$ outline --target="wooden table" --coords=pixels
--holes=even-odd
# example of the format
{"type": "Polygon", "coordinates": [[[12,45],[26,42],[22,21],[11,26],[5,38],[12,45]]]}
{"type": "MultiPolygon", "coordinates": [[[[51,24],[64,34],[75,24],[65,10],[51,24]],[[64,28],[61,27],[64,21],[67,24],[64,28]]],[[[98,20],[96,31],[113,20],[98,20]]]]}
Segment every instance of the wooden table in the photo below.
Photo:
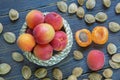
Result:
{"type": "MultiPolygon", "coordinates": [[[[32,70],[33,74],[30,80],[39,80],[34,75],[34,71],[39,68],[42,67],[30,62],[26,59],[22,62],[18,63],[13,60],[11,56],[12,52],[17,51],[22,53],[22,51],[18,48],[16,43],[14,44],[9,44],[5,42],[3,38],[3,34],[6,32],[14,32],[18,38],[19,31],[21,27],[25,21],[25,17],[28,12],[33,9],[37,9],[44,12],[50,12],[54,11],[58,13],[68,21],[72,30],[74,37],[75,32],[80,29],[85,28],[89,29],[91,31],[95,26],[100,25],[106,26],[108,29],[108,24],[110,21],[114,21],[119,23],[120,25],[120,15],[115,13],[115,6],[120,0],[111,0],[112,2],[112,4],[110,8],[105,8],[102,3],[102,0],[96,0],[97,2],[96,7],[92,10],[87,10],[84,3],[83,9],[84,8],[86,13],[89,13],[94,15],[98,12],[102,11],[108,14],[108,19],[107,21],[103,23],[99,23],[97,22],[91,25],[86,24],[84,20],[85,19],[79,19],[75,14],[71,15],[67,13],[63,13],[58,10],[56,6],[56,2],[58,2],[58,0],[1,0],[0,3],[0,22],[3,24],[4,28],[3,32],[0,35],[0,63],[6,63],[10,64],[12,68],[10,72],[6,75],[3,75],[1,76],[5,78],[5,80],[24,80],[21,73],[21,68],[25,65],[29,65],[32,70]],[[19,20],[12,22],[9,18],[8,13],[11,8],[18,10],[20,14],[20,16],[19,20]]],[[[86,63],[86,58],[89,51],[93,49],[97,49],[103,51],[105,54],[105,64],[103,69],[97,72],[101,74],[105,68],[110,68],[108,61],[109,60],[111,56],[109,56],[106,50],[106,47],[109,42],[113,42],[118,47],[118,51],[116,52],[120,52],[120,32],[116,33],[113,33],[109,31],[109,38],[108,42],[104,45],[97,45],[93,43],[88,47],[86,48],[82,48],[77,45],[74,38],[72,49],[67,58],[66,57],[63,61],[56,65],[51,67],[47,67],[48,73],[47,77],[49,77],[52,79],[50,80],[54,80],[52,76],[52,69],[56,67],[58,67],[62,70],[64,79],[68,77],[71,73],[73,68],[76,67],[81,67],[85,70],[84,71],[81,77],[78,78],[78,80],[81,80],[88,77],[89,73],[93,72],[88,68],[88,67],[86,63]],[[84,57],[85,58],[79,61],[75,61],[73,58],[73,51],[75,50],[79,50],[83,52],[84,57]]],[[[114,73],[112,79],[115,80],[120,80],[120,75],[119,77],[120,71],[120,69],[114,70],[113,68],[114,73]]],[[[78,6],[77,0],[67,0],[67,4],[69,5],[70,3],[75,2],[78,6]]]]}

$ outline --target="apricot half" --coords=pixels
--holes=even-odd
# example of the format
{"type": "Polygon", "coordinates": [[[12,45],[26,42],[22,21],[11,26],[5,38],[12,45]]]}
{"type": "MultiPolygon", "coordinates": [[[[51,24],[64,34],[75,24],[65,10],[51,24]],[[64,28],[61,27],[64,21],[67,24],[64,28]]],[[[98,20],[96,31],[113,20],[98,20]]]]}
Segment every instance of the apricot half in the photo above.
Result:
{"type": "Polygon", "coordinates": [[[109,36],[108,29],[106,27],[102,26],[97,26],[93,29],[92,34],[92,38],[94,43],[99,44],[105,44],[108,40],[108,34],[109,36]]]}
{"type": "Polygon", "coordinates": [[[75,34],[75,39],[79,46],[84,47],[85,47],[89,46],[92,42],[91,32],[89,30],[85,29],[80,29],[82,30],[78,30],[75,34]]]}
{"type": "Polygon", "coordinates": [[[91,50],[88,55],[87,58],[87,63],[89,68],[94,71],[101,69],[104,65],[104,59],[105,61],[104,57],[104,53],[102,51],[98,50],[91,50]]]}

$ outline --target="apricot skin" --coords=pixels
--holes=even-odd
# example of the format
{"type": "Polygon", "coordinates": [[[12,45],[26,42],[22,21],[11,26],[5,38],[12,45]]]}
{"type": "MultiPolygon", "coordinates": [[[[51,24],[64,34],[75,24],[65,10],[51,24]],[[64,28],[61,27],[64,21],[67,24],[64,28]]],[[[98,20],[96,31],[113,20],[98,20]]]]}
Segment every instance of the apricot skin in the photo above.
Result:
{"type": "Polygon", "coordinates": [[[104,59],[105,61],[104,57],[104,53],[102,51],[98,50],[91,50],[88,55],[87,58],[87,62],[88,66],[91,70],[96,71],[102,69],[103,65],[104,67],[104,61],[105,63],[104,59]]]}
{"type": "Polygon", "coordinates": [[[36,43],[35,44],[35,39],[34,38],[31,34],[25,33],[23,34],[22,34],[18,37],[17,42],[18,47],[24,51],[32,51],[32,50],[36,43]]]}
{"type": "Polygon", "coordinates": [[[45,17],[45,22],[52,25],[56,32],[57,31],[61,29],[63,25],[63,21],[62,17],[58,14],[54,12],[52,12],[48,13],[45,17]]]}
{"type": "Polygon", "coordinates": [[[44,16],[42,12],[37,10],[32,10],[27,14],[26,18],[26,22],[28,26],[30,29],[35,29],[33,28],[39,24],[44,22],[44,16]]]}
{"type": "Polygon", "coordinates": [[[59,51],[63,50],[66,46],[68,41],[66,33],[62,31],[58,31],[55,33],[55,37],[54,38],[50,43],[52,46],[54,50],[59,51]]]}
{"type": "Polygon", "coordinates": [[[33,33],[34,36],[37,43],[40,44],[49,44],[47,43],[51,42],[55,35],[55,32],[52,26],[46,23],[42,23],[38,25],[34,28],[33,33]]]}
{"type": "Polygon", "coordinates": [[[52,57],[53,51],[53,49],[51,45],[49,44],[45,44],[47,45],[36,45],[34,49],[34,53],[37,58],[41,60],[48,60],[52,57]]]}

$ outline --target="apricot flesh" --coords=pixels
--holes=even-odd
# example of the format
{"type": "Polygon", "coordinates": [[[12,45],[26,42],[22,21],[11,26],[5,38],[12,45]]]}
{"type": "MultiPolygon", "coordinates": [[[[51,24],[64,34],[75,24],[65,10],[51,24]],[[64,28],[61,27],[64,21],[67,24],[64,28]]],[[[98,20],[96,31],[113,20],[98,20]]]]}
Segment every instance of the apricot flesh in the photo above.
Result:
{"type": "Polygon", "coordinates": [[[78,45],[82,47],[86,47],[90,45],[92,43],[92,39],[91,32],[87,29],[80,29],[82,30],[78,30],[75,34],[75,39],[78,45]]]}
{"type": "Polygon", "coordinates": [[[43,45],[36,45],[34,49],[34,53],[37,58],[41,60],[48,60],[52,57],[53,51],[53,49],[51,45],[50,44],[47,44],[43,45]]]}
{"type": "Polygon", "coordinates": [[[55,32],[52,26],[46,23],[42,23],[38,25],[34,28],[33,33],[34,36],[37,43],[40,44],[49,44],[47,43],[51,42],[55,35],[55,32]]]}
{"type": "Polygon", "coordinates": [[[44,22],[44,16],[42,12],[37,10],[32,10],[27,14],[26,18],[26,22],[28,26],[30,29],[35,29],[33,28],[39,24],[44,22]]]}
{"type": "Polygon", "coordinates": [[[67,34],[65,32],[61,31],[56,31],[54,39],[49,43],[52,45],[52,46],[54,50],[59,51],[63,50],[66,46],[68,41],[67,36],[67,34]]]}
{"type": "Polygon", "coordinates": [[[97,26],[93,29],[92,34],[92,38],[94,43],[99,44],[105,44],[108,40],[108,34],[109,36],[108,29],[106,27],[102,26],[97,26]]]}
{"type": "Polygon", "coordinates": [[[58,14],[54,12],[52,12],[48,13],[45,17],[45,22],[52,25],[55,31],[56,31],[60,30],[63,26],[63,20],[61,16],[61,15],[58,14]]]}
{"type": "Polygon", "coordinates": [[[18,47],[24,51],[32,51],[32,50],[34,47],[36,43],[35,44],[35,39],[34,38],[31,34],[25,33],[22,34],[18,37],[17,42],[18,47]]]}
{"type": "Polygon", "coordinates": [[[87,58],[87,62],[88,66],[91,70],[96,71],[102,69],[104,65],[105,60],[104,57],[104,53],[102,51],[98,50],[91,50],[88,54],[87,58]]]}

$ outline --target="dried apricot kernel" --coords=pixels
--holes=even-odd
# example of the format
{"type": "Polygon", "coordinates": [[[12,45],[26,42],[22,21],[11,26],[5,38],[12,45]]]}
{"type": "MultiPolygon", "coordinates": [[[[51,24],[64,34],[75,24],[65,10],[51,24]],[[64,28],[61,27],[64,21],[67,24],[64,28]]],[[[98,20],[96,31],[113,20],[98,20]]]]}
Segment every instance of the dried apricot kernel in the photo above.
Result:
{"type": "Polygon", "coordinates": [[[115,8],[116,13],[120,13],[120,3],[117,3],[116,7],[115,8]]]}
{"type": "Polygon", "coordinates": [[[117,52],[117,48],[115,44],[111,43],[110,42],[107,46],[107,52],[111,55],[116,53],[117,52]]]}
{"type": "Polygon", "coordinates": [[[100,74],[93,72],[95,73],[89,73],[91,74],[87,77],[91,80],[102,80],[102,76],[100,74]]]}
{"type": "Polygon", "coordinates": [[[103,76],[106,78],[111,78],[113,74],[113,71],[112,70],[108,68],[109,69],[105,69],[103,72],[103,76]]]}
{"type": "Polygon", "coordinates": [[[109,22],[109,30],[112,32],[116,32],[120,31],[120,25],[118,23],[114,22],[109,22]]]}
{"type": "Polygon", "coordinates": [[[71,3],[68,8],[68,12],[72,14],[72,13],[76,13],[77,9],[77,5],[75,3],[71,3]]]}
{"type": "Polygon", "coordinates": [[[96,0],[87,0],[86,4],[86,8],[89,9],[93,9],[94,8],[96,4],[96,0]]]}
{"type": "Polygon", "coordinates": [[[3,34],[4,40],[8,43],[15,43],[16,39],[16,37],[14,33],[12,32],[6,32],[3,34]]]}
{"type": "Polygon", "coordinates": [[[3,26],[1,22],[0,24],[0,34],[1,34],[3,30],[3,26]]]}
{"type": "Polygon", "coordinates": [[[111,60],[109,60],[109,65],[114,69],[119,69],[120,67],[120,63],[117,63],[111,60]]]}
{"type": "Polygon", "coordinates": [[[87,14],[86,13],[85,18],[86,23],[91,24],[95,22],[95,17],[91,14],[87,14]]]}
{"type": "Polygon", "coordinates": [[[67,7],[68,7],[66,3],[63,1],[59,1],[58,3],[57,1],[57,6],[60,11],[63,12],[67,12],[67,7]]]}
{"type": "Polygon", "coordinates": [[[30,79],[30,78],[32,74],[31,70],[29,66],[23,66],[22,70],[22,74],[25,80],[26,79],[30,79]]]}
{"type": "Polygon", "coordinates": [[[73,53],[75,61],[76,60],[81,60],[83,57],[83,55],[81,51],[75,50],[73,53]]]}
{"type": "Polygon", "coordinates": [[[75,75],[76,77],[80,77],[83,72],[83,69],[80,67],[75,67],[72,72],[72,75],[75,75]]]}
{"type": "Polygon", "coordinates": [[[81,7],[80,6],[77,10],[76,14],[79,18],[83,18],[85,14],[85,12],[83,8],[81,7]]]}
{"type": "Polygon", "coordinates": [[[44,68],[40,68],[35,71],[35,76],[40,79],[40,78],[44,78],[47,74],[47,70],[44,68]]]}
{"type": "Polygon", "coordinates": [[[119,54],[114,54],[112,57],[112,61],[119,63],[120,63],[120,54],[118,53],[119,54]]]}
{"type": "Polygon", "coordinates": [[[10,9],[9,14],[10,19],[13,21],[18,19],[19,18],[19,14],[17,10],[13,9],[10,9]]]}
{"type": "Polygon", "coordinates": [[[105,22],[108,18],[107,14],[103,12],[99,12],[95,15],[95,19],[100,22],[105,22]]]}
{"type": "Polygon", "coordinates": [[[84,4],[85,0],[77,0],[80,6],[81,5],[82,6],[84,4]]]}
{"type": "Polygon", "coordinates": [[[56,68],[53,70],[53,77],[58,80],[62,80],[63,76],[62,71],[60,69],[56,68]]]}
{"type": "Polygon", "coordinates": [[[4,75],[10,72],[11,68],[11,66],[9,64],[5,63],[1,63],[0,66],[0,75],[4,75]]]}
{"type": "Polygon", "coordinates": [[[70,75],[67,80],[77,80],[77,77],[74,75],[70,75]]]}
{"type": "Polygon", "coordinates": [[[109,8],[111,4],[111,0],[103,0],[103,2],[104,6],[108,8],[108,6],[109,8]]]}
{"type": "Polygon", "coordinates": [[[18,61],[16,62],[20,62],[24,60],[24,59],[23,55],[18,52],[13,52],[12,55],[13,60],[18,61]]]}

